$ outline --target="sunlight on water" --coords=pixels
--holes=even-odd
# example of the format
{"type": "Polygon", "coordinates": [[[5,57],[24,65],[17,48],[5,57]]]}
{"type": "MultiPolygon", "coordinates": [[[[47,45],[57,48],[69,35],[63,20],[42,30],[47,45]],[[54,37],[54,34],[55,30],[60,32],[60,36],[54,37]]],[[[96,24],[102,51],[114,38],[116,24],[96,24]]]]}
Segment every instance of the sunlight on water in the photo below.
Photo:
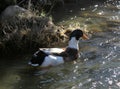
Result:
{"type": "Polygon", "coordinates": [[[11,59],[7,59],[8,63],[7,64],[6,59],[0,62],[0,77],[1,75],[0,84],[0,89],[120,89],[120,1],[118,0],[108,0],[108,1],[103,4],[105,5],[100,5],[98,4],[94,5],[89,8],[81,8],[81,12],[80,10],[76,15],[73,10],[69,10],[68,13],[73,13],[73,15],[68,19],[64,18],[63,21],[62,21],[57,24],[61,24],[67,28],[67,29],[80,28],[87,32],[90,38],[90,39],[86,41],[80,40],[80,58],[76,61],[78,62],[70,63],[66,63],[64,64],[48,70],[40,71],[39,69],[29,68],[27,65],[28,59],[31,57],[28,55],[21,57],[14,58],[15,60],[11,59]]]}

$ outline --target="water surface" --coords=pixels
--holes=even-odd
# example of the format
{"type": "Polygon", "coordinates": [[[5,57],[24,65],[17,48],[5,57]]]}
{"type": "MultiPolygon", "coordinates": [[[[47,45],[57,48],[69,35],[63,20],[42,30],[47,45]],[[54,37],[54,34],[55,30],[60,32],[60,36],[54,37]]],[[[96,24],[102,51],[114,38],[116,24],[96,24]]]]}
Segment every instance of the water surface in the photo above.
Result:
{"type": "Polygon", "coordinates": [[[47,71],[41,71],[38,69],[31,68],[27,66],[27,63],[31,55],[18,56],[16,57],[11,58],[1,59],[0,66],[0,89],[120,89],[120,1],[118,0],[110,0],[104,4],[91,6],[90,8],[80,8],[80,11],[76,13],[75,15],[74,10],[68,10],[68,14],[65,14],[62,21],[58,22],[59,25],[62,25],[70,28],[74,28],[79,27],[87,30],[90,37],[90,39],[86,41],[80,40],[80,44],[79,44],[81,52],[80,53],[80,58],[76,61],[78,62],[70,63],[66,63],[62,65],[50,69],[46,72],[47,71]],[[69,13],[73,15],[72,16],[68,18],[66,17],[70,14],[69,13]]]}

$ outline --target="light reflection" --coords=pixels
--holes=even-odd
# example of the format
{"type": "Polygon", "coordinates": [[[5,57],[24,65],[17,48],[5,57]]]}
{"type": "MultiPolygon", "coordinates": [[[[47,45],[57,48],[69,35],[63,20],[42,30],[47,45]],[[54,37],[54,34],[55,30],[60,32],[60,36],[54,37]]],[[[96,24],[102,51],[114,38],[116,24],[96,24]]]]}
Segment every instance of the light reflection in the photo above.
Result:
{"type": "Polygon", "coordinates": [[[108,82],[109,85],[112,85],[113,83],[112,79],[111,81],[110,79],[108,82]]]}
{"type": "Polygon", "coordinates": [[[82,11],[86,10],[84,9],[86,8],[81,8],[82,11]]]}
{"type": "Polygon", "coordinates": [[[95,9],[96,8],[100,5],[94,5],[95,9]]]}
{"type": "Polygon", "coordinates": [[[101,11],[96,14],[100,15],[103,15],[104,13],[105,12],[101,11]]]}
{"type": "Polygon", "coordinates": [[[120,89],[120,82],[119,82],[117,83],[116,84],[120,89]]]}
{"type": "Polygon", "coordinates": [[[120,18],[117,16],[111,16],[110,15],[109,20],[119,20],[120,18]]]}
{"type": "Polygon", "coordinates": [[[92,84],[92,88],[93,86],[95,88],[97,84],[97,82],[93,82],[92,84]]]}
{"type": "Polygon", "coordinates": [[[70,89],[76,89],[76,87],[74,86],[70,89]]]}
{"type": "Polygon", "coordinates": [[[120,5],[115,6],[119,9],[120,9],[120,5]]]}
{"type": "Polygon", "coordinates": [[[96,8],[95,8],[91,11],[94,12],[98,9],[96,8]]]}

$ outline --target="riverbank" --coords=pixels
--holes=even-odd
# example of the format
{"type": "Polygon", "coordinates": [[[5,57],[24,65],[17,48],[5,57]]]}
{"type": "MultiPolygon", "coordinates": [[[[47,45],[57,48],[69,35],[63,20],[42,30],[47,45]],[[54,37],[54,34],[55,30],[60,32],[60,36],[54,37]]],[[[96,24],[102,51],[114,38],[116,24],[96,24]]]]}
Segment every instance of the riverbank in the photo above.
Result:
{"type": "MultiPolygon", "coordinates": [[[[63,6],[59,8],[52,8],[54,9],[51,13],[51,16],[45,16],[47,15],[43,12],[38,14],[38,12],[30,11],[24,8],[22,8],[18,6],[17,9],[11,9],[11,11],[9,11],[13,14],[7,13],[6,20],[3,19],[0,24],[0,56],[6,56],[10,55],[26,53],[31,52],[36,50],[40,47],[51,47],[65,46],[67,42],[68,38],[68,37],[70,30],[74,30],[76,28],[81,28],[86,31],[89,32],[86,28],[82,21],[80,22],[76,22],[72,21],[72,19],[75,19],[72,16],[76,15],[76,17],[79,16],[78,12],[83,10],[86,9],[82,7],[89,7],[91,3],[92,4],[97,4],[95,3],[99,1],[97,0],[95,0],[91,2],[90,1],[86,1],[82,2],[82,0],[78,1],[69,0],[65,0],[63,6]],[[67,24],[64,23],[65,19],[66,21],[67,19],[71,19],[71,21],[67,22],[67,24]],[[17,11],[17,12],[14,10],[22,10],[22,14],[17,11]],[[11,12],[14,11],[15,15],[15,17],[13,13],[11,12]],[[59,24],[59,22],[62,23],[64,24],[59,24]],[[10,16],[13,15],[12,17],[10,16]],[[68,34],[66,34],[67,32],[68,34]],[[72,24],[74,25],[71,25],[72,24]]],[[[100,1],[103,2],[104,0],[100,1]]],[[[7,10],[6,12],[8,12],[7,10]]],[[[14,5],[13,6],[14,8],[14,5]]]]}

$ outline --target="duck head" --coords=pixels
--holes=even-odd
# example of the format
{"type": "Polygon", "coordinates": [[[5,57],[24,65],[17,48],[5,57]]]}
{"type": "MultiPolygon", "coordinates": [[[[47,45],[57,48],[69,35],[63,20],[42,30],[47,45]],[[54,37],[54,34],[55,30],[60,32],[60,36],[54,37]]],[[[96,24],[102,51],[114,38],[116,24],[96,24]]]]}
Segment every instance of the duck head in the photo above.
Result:
{"type": "Polygon", "coordinates": [[[80,38],[87,39],[89,39],[83,32],[82,30],[78,29],[74,30],[70,35],[69,44],[68,42],[68,47],[71,48],[79,50],[79,48],[78,43],[80,38]]]}
{"type": "Polygon", "coordinates": [[[78,29],[74,30],[70,35],[70,41],[71,39],[71,38],[75,37],[76,40],[79,40],[81,38],[87,40],[85,39],[89,39],[86,34],[84,34],[82,30],[78,29]]]}

